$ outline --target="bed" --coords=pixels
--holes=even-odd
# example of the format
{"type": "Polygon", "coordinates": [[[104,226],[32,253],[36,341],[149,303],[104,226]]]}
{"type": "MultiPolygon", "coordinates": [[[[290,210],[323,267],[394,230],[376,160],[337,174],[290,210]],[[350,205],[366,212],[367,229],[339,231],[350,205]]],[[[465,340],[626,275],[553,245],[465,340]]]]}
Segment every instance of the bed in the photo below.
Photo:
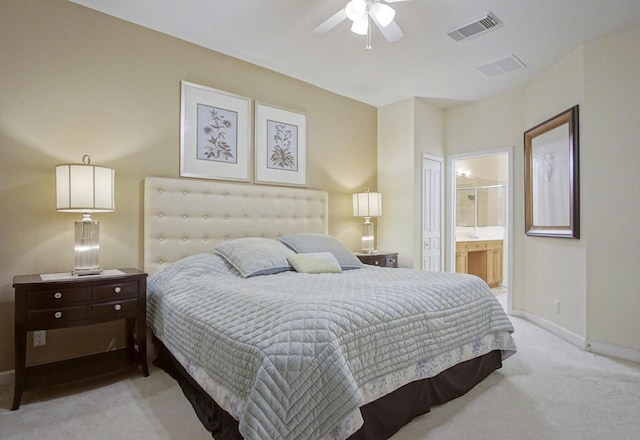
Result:
{"type": "Polygon", "coordinates": [[[148,323],[153,332],[158,354],[157,364],[175,377],[204,425],[216,439],[320,438],[325,439],[379,439],[388,438],[412,419],[432,407],[462,395],[500,366],[516,350],[510,321],[485,283],[475,276],[364,266],[334,238],[328,235],[327,194],[321,191],[205,181],[148,177],[144,185],[144,269],[151,275],[148,285],[148,323]]]}

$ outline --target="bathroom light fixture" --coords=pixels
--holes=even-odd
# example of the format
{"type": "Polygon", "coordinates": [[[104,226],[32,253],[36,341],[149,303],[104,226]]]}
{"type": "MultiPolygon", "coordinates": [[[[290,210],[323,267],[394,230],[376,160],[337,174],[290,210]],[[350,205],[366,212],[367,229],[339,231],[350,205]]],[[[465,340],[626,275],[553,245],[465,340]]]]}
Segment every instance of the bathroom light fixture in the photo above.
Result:
{"type": "Polygon", "coordinates": [[[89,155],[83,155],[82,164],[64,164],[56,166],[56,208],[58,212],[66,212],[83,213],[83,220],[75,222],[75,262],[74,275],[91,275],[103,273],[99,263],[99,222],[91,219],[91,213],[100,212],[111,212],[115,211],[114,194],[114,181],[115,173],[113,169],[100,166],[92,165],[89,155]]]}
{"type": "Polygon", "coordinates": [[[382,213],[382,209],[381,194],[376,192],[369,192],[369,188],[367,185],[364,193],[359,193],[353,194],[353,217],[364,217],[362,237],[362,253],[372,254],[376,253],[374,245],[375,238],[374,233],[374,226],[371,222],[371,217],[380,217],[382,213]]]}

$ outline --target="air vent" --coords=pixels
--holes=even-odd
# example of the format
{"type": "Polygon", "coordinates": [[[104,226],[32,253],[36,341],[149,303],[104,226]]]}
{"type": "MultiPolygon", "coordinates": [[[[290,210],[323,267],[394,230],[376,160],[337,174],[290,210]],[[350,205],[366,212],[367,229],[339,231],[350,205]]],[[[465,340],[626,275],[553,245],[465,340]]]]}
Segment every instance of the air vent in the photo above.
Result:
{"type": "Polygon", "coordinates": [[[480,72],[489,77],[497,76],[497,75],[526,67],[526,65],[513,54],[508,56],[492,62],[476,67],[480,72]]]}
{"type": "Polygon", "coordinates": [[[492,12],[488,12],[475,18],[469,22],[449,32],[446,34],[456,41],[460,41],[483,33],[502,26],[502,21],[497,18],[492,12]]]}

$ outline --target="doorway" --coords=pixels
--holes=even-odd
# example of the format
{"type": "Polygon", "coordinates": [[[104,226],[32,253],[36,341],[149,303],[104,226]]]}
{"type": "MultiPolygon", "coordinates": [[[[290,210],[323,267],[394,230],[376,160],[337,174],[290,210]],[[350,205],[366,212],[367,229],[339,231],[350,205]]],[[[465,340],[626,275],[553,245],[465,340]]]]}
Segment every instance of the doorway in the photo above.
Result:
{"type": "Polygon", "coordinates": [[[452,271],[474,274],[484,279],[495,292],[505,292],[506,309],[510,311],[512,294],[512,233],[513,229],[512,196],[512,147],[482,152],[477,152],[450,156],[448,160],[449,218],[448,233],[449,253],[448,268],[452,271]]]}

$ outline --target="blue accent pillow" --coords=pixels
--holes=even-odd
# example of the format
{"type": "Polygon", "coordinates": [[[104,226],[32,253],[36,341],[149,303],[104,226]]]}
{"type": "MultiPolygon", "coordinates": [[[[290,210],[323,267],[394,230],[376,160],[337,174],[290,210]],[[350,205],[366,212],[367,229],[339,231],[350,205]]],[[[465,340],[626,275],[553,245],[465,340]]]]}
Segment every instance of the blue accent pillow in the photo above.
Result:
{"type": "Polygon", "coordinates": [[[298,253],[331,252],[335,257],[343,270],[356,269],[363,267],[363,265],[357,257],[339,241],[330,235],[317,233],[299,233],[282,237],[278,239],[291,249],[298,253]]]}
{"type": "Polygon", "coordinates": [[[296,254],[291,250],[276,240],[265,238],[253,237],[237,239],[217,245],[214,249],[214,253],[218,254],[224,258],[239,271],[242,276],[246,278],[259,275],[273,274],[293,269],[286,257],[296,254]]]}

